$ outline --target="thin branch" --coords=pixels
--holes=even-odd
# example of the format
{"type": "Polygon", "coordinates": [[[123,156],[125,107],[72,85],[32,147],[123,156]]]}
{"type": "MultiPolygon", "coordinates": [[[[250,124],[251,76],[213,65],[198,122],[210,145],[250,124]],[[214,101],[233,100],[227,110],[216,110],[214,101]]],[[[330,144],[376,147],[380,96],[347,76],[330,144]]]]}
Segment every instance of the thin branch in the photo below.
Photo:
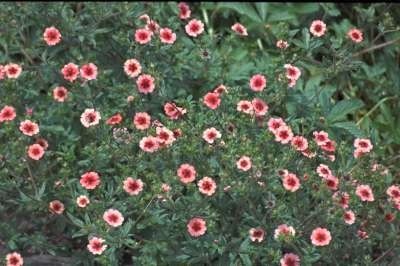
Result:
{"type": "Polygon", "coordinates": [[[375,50],[380,49],[387,46],[397,43],[400,43],[400,39],[396,39],[378,45],[372,46],[358,52],[353,54],[352,57],[356,57],[361,55],[375,50]]]}

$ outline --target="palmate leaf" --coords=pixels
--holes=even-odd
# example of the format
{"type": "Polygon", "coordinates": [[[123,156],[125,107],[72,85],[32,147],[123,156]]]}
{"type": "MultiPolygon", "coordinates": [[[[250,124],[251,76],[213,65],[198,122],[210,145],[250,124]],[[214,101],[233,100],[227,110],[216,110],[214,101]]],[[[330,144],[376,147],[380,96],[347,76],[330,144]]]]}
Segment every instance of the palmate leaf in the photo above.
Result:
{"type": "Polygon", "coordinates": [[[336,122],[338,123],[334,123],[332,126],[337,128],[341,128],[346,130],[354,136],[358,138],[363,138],[365,137],[365,133],[359,129],[359,127],[353,122],[336,122]]]}
{"type": "Polygon", "coordinates": [[[231,3],[225,2],[227,3],[220,3],[218,4],[218,8],[223,8],[232,9],[239,13],[239,14],[248,16],[248,17],[256,22],[262,22],[262,20],[259,15],[257,11],[256,11],[251,3],[231,3]]]}
{"type": "Polygon", "coordinates": [[[342,119],[348,114],[364,106],[364,104],[361,100],[357,99],[347,99],[339,102],[333,107],[329,113],[326,118],[327,118],[328,123],[330,123],[341,120],[342,119]]]}

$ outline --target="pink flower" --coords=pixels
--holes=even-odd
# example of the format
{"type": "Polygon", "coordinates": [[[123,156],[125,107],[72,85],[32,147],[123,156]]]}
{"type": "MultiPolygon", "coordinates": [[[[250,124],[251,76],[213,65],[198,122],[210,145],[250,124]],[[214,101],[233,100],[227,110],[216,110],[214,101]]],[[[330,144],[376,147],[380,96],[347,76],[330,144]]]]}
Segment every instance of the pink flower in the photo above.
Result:
{"type": "Polygon", "coordinates": [[[286,70],[286,77],[290,80],[298,80],[301,74],[301,73],[300,69],[295,66],[294,66],[290,64],[285,64],[284,67],[286,70]]]}
{"type": "Polygon", "coordinates": [[[324,179],[327,187],[332,190],[337,190],[339,186],[339,179],[336,177],[331,175],[329,176],[324,179]]]}
{"type": "Polygon", "coordinates": [[[367,153],[371,151],[373,147],[370,140],[368,139],[356,138],[354,141],[354,146],[356,149],[357,150],[362,153],[367,153]]]}
{"type": "Polygon", "coordinates": [[[300,257],[297,255],[293,253],[286,253],[280,260],[280,262],[281,266],[300,266],[300,257]]]}
{"type": "Polygon", "coordinates": [[[6,255],[6,259],[7,265],[5,266],[22,266],[24,261],[23,260],[22,256],[17,252],[12,252],[14,253],[9,253],[6,255]]]}
{"type": "Polygon", "coordinates": [[[151,136],[146,136],[141,139],[139,143],[139,147],[144,151],[147,152],[152,153],[158,150],[159,148],[159,143],[158,138],[151,136]]]}
{"type": "Polygon", "coordinates": [[[345,221],[345,223],[350,225],[354,223],[355,221],[355,215],[353,211],[349,210],[345,212],[343,216],[343,217],[345,221]]]}
{"type": "Polygon", "coordinates": [[[14,120],[16,116],[16,112],[14,107],[6,105],[0,111],[0,122],[9,121],[10,121],[14,120]]]}
{"type": "Polygon", "coordinates": [[[92,254],[96,255],[100,255],[106,250],[107,246],[108,245],[104,244],[105,240],[101,238],[96,237],[92,237],[89,241],[87,248],[92,254]]]}
{"type": "Polygon", "coordinates": [[[53,93],[53,97],[56,101],[60,102],[64,102],[66,99],[68,95],[68,91],[65,87],[61,86],[54,88],[53,93]]]}
{"type": "Polygon", "coordinates": [[[91,190],[96,188],[100,183],[100,176],[95,172],[86,172],[81,176],[80,183],[85,189],[91,190]]]}
{"type": "Polygon", "coordinates": [[[227,93],[228,91],[228,90],[225,85],[221,84],[219,85],[215,88],[213,92],[218,94],[220,95],[224,93],[227,93]]]}
{"type": "Polygon", "coordinates": [[[158,33],[159,29],[159,26],[157,22],[153,20],[150,19],[147,23],[145,27],[145,29],[153,33],[158,33]]]}
{"type": "Polygon", "coordinates": [[[294,136],[291,141],[291,144],[296,150],[301,151],[306,151],[308,148],[308,143],[307,139],[302,136],[294,136]]]}
{"type": "Polygon", "coordinates": [[[264,239],[265,235],[265,231],[261,228],[251,228],[249,231],[249,236],[252,242],[257,242],[261,243],[264,239]]]}
{"type": "Polygon", "coordinates": [[[65,65],[64,66],[61,70],[61,72],[63,75],[64,79],[69,81],[72,82],[78,78],[79,74],[79,68],[76,64],[72,63],[69,63],[65,65]]]}
{"type": "Polygon", "coordinates": [[[132,78],[136,78],[141,72],[142,68],[141,65],[138,60],[134,59],[129,59],[124,62],[124,71],[126,74],[127,75],[132,78]]]}
{"type": "Polygon", "coordinates": [[[200,181],[199,179],[198,185],[199,191],[203,194],[208,195],[206,196],[211,196],[215,193],[216,189],[217,186],[215,181],[211,178],[206,176],[207,177],[203,177],[200,181]]]}
{"type": "Polygon", "coordinates": [[[144,184],[141,179],[134,179],[131,177],[127,177],[123,182],[123,188],[127,194],[128,193],[130,195],[139,195],[139,193],[143,190],[143,186],[144,184]]]}
{"type": "Polygon", "coordinates": [[[289,46],[287,42],[283,40],[278,40],[276,43],[276,47],[281,49],[285,49],[289,46]]]}
{"type": "Polygon", "coordinates": [[[356,194],[360,199],[362,201],[370,201],[370,202],[374,201],[374,196],[372,191],[369,185],[358,185],[356,189],[356,194]]]}
{"type": "Polygon", "coordinates": [[[292,131],[290,127],[286,125],[280,127],[276,130],[275,137],[275,141],[280,142],[283,144],[287,144],[288,143],[292,140],[293,136],[293,135],[292,131]]]}
{"type": "Polygon", "coordinates": [[[363,33],[358,29],[353,28],[348,31],[347,35],[353,42],[358,43],[362,42],[363,40],[363,33]]]}
{"type": "Polygon", "coordinates": [[[76,202],[79,207],[83,208],[87,206],[90,202],[89,198],[85,195],[81,195],[77,197],[76,202]]]}
{"type": "Polygon", "coordinates": [[[212,127],[210,128],[209,128],[204,131],[202,136],[204,140],[210,144],[213,144],[216,138],[221,138],[221,133],[213,127],[212,127]]]}
{"type": "Polygon", "coordinates": [[[141,29],[137,29],[135,32],[135,41],[141,44],[146,44],[151,41],[151,38],[153,34],[152,32],[146,29],[142,28],[141,29]]]}
{"type": "Polygon", "coordinates": [[[197,19],[191,19],[188,24],[185,26],[185,30],[188,35],[193,37],[197,37],[199,35],[204,32],[204,26],[203,22],[197,19]]]}
{"type": "Polygon", "coordinates": [[[213,110],[217,108],[220,105],[221,101],[221,100],[218,93],[210,92],[204,96],[203,103],[208,107],[213,110]]]}
{"type": "Polygon", "coordinates": [[[237,103],[237,111],[252,115],[254,112],[252,102],[246,100],[242,100],[237,103]]]}
{"type": "Polygon", "coordinates": [[[6,65],[5,64],[4,70],[6,74],[7,78],[14,79],[18,78],[20,75],[22,71],[22,67],[19,65],[14,63],[10,63],[6,65]]]}
{"type": "Polygon", "coordinates": [[[104,212],[103,217],[104,221],[106,221],[110,226],[115,227],[121,226],[124,220],[124,218],[123,216],[118,210],[114,209],[108,209],[108,210],[104,212]]]}
{"type": "Polygon", "coordinates": [[[153,92],[155,88],[155,80],[151,75],[145,74],[143,74],[139,76],[136,82],[139,92],[144,94],[148,94],[153,92]]]}
{"type": "Polygon", "coordinates": [[[291,173],[288,173],[283,176],[283,185],[285,189],[291,192],[293,192],[297,191],[300,187],[300,181],[295,174],[291,173]]]}
{"type": "Polygon", "coordinates": [[[180,179],[181,182],[185,184],[186,184],[190,183],[194,181],[196,176],[196,171],[194,167],[192,165],[185,163],[180,166],[177,171],[177,174],[180,179]]]}
{"type": "Polygon", "coordinates": [[[36,160],[40,160],[43,156],[45,152],[43,147],[41,145],[37,144],[33,144],[28,147],[28,155],[31,159],[36,160]]]}
{"type": "Polygon", "coordinates": [[[151,116],[146,112],[140,112],[136,113],[133,119],[134,124],[137,130],[145,130],[149,128],[151,124],[151,116]]]}
{"type": "Polygon", "coordinates": [[[290,236],[295,236],[295,229],[291,226],[289,226],[285,224],[280,224],[274,231],[274,239],[285,239],[289,237],[290,236]]]}
{"type": "Polygon", "coordinates": [[[164,106],[164,111],[166,115],[167,115],[169,119],[174,120],[178,119],[184,114],[187,112],[186,109],[176,106],[176,104],[175,103],[167,102],[164,106]]]}
{"type": "Polygon", "coordinates": [[[320,37],[324,35],[326,31],[326,25],[323,21],[319,20],[314,20],[311,24],[310,29],[309,29],[312,35],[317,36],[315,37],[320,37]]]}
{"type": "Polygon", "coordinates": [[[250,157],[246,156],[242,156],[236,163],[237,168],[243,171],[247,171],[252,167],[252,163],[250,157]]]}
{"type": "Polygon", "coordinates": [[[190,18],[191,12],[190,8],[189,7],[186,3],[182,2],[181,1],[178,5],[180,11],[178,17],[179,15],[179,18],[183,20],[186,19],[190,18]]]}
{"type": "Polygon", "coordinates": [[[279,118],[270,118],[268,122],[268,130],[274,134],[276,134],[278,129],[284,126],[286,126],[286,124],[282,118],[278,117],[279,118]]]}
{"type": "Polygon", "coordinates": [[[261,74],[255,74],[257,75],[253,75],[250,80],[249,85],[251,89],[252,90],[256,92],[260,92],[261,91],[266,87],[266,83],[267,81],[265,76],[261,74]]]}
{"type": "Polygon", "coordinates": [[[157,127],[156,130],[157,137],[160,144],[160,145],[167,146],[171,145],[176,139],[174,136],[174,132],[165,127],[157,127]]]}
{"type": "Polygon", "coordinates": [[[100,113],[94,109],[88,109],[88,108],[81,114],[80,121],[84,127],[89,128],[87,127],[93,126],[99,124],[99,122],[101,118],[100,113]]]}
{"type": "Polygon", "coordinates": [[[239,23],[235,23],[235,24],[231,26],[231,29],[238,34],[242,36],[248,36],[247,30],[243,25],[239,23]]]}
{"type": "Polygon", "coordinates": [[[207,229],[206,226],[206,222],[201,218],[192,218],[188,223],[187,225],[187,229],[189,233],[192,237],[198,237],[204,235],[207,229]]]}
{"type": "Polygon", "coordinates": [[[329,140],[328,133],[324,131],[318,131],[320,132],[315,131],[313,132],[314,140],[317,144],[319,146],[325,145],[329,140]]]}
{"type": "Polygon", "coordinates": [[[64,209],[64,205],[61,201],[57,200],[54,200],[49,203],[49,208],[52,213],[59,214],[59,215],[62,214],[65,208],[64,209]]]}
{"type": "Polygon", "coordinates": [[[251,103],[256,116],[264,116],[268,112],[269,108],[267,104],[261,99],[257,98],[254,98],[251,103]]]}
{"type": "Polygon", "coordinates": [[[80,73],[81,77],[87,80],[93,80],[97,78],[98,70],[97,66],[96,65],[92,63],[90,63],[83,65],[80,69],[80,73]]]}
{"type": "Polygon", "coordinates": [[[163,28],[161,29],[159,34],[161,42],[167,44],[173,44],[176,40],[176,35],[171,29],[167,28],[163,28]]]}
{"type": "Polygon", "coordinates": [[[391,185],[391,186],[387,188],[386,193],[389,197],[390,197],[395,201],[400,201],[400,187],[395,185],[391,185]]]}
{"type": "Polygon", "coordinates": [[[330,169],[327,165],[323,164],[319,164],[319,165],[316,170],[316,171],[320,177],[325,178],[326,178],[331,175],[332,175],[332,173],[330,169]]]}
{"type": "Polygon", "coordinates": [[[330,139],[326,141],[325,144],[321,145],[320,148],[325,151],[332,152],[334,152],[336,148],[336,142],[332,140],[331,141],[330,139]]]}
{"type": "Polygon", "coordinates": [[[58,29],[53,26],[46,28],[43,34],[43,38],[48,46],[53,46],[57,44],[61,41],[61,34],[58,29]]]}
{"type": "Polygon", "coordinates": [[[318,227],[319,228],[317,228],[313,230],[310,238],[313,245],[318,246],[325,246],[329,244],[332,238],[330,233],[327,229],[318,227]]]}
{"type": "Polygon", "coordinates": [[[26,120],[21,122],[19,128],[20,130],[24,135],[31,136],[35,135],[39,133],[39,128],[38,124],[29,120],[26,120]]]}
{"type": "Polygon", "coordinates": [[[111,125],[116,125],[122,122],[123,118],[122,118],[121,114],[118,113],[110,117],[106,120],[106,124],[111,125]]]}

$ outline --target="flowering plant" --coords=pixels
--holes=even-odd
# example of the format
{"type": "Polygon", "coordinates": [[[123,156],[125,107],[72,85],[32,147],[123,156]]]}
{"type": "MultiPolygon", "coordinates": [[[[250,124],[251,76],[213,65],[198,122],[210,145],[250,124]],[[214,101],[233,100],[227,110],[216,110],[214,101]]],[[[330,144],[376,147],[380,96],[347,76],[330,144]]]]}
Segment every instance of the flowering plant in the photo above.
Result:
{"type": "MultiPolygon", "coordinates": [[[[267,3],[219,5],[231,25],[224,27],[211,20],[218,14],[212,3],[172,3],[67,4],[46,6],[49,16],[21,33],[21,54],[14,54],[6,49],[4,58],[13,60],[0,67],[1,196],[4,200],[1,227],[8,229],[0,235],[5,247],[4,257],[7,265],[21,265],[35,254],[43,253],[66,258],[70,264],[99,265],[215,265],[358,265],[391,260],[398,248],[398,212],[400,208],[400,186],[375,152],[380,140],[351,120],[366,106],[362,100],[342,92],[334,85],[342,71],[357,71],[362,62],[348,59],[368,43],[362,25],[335,22],[327,4],[298,5],[308,10],[309,18],[296,25],[270,18],[267,3]],[[261,38],[271,26],[261,26],[266,22],[278,22],[264,43],[261,38]],[[246,20],[245,12],[256,15],[259,21],[246,20]],[[339,63],[328,53],[343,54],[339,63]],[[29,43],[25,39],[27,32],[34,36],[29,43]]],[[[18,3],[21,8],[36,7],[33,3],[18,3]]]]}

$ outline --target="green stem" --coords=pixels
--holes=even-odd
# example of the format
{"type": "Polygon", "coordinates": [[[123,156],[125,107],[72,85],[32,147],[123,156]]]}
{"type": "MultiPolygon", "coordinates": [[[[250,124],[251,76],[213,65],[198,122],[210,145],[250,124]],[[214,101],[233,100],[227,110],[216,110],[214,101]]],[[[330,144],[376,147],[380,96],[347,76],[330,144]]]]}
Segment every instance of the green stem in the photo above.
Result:
{"type": "Polygon", "coordinates": [[[359,126],[364,119],[370,115],[384,102],[391,99],[395,99],[399,97],[396,96],[390,96],[392,97],[388,97],[384,98],[381,100],[369,111],[358,121],[357,121],[356,125],[359,126]]]}

